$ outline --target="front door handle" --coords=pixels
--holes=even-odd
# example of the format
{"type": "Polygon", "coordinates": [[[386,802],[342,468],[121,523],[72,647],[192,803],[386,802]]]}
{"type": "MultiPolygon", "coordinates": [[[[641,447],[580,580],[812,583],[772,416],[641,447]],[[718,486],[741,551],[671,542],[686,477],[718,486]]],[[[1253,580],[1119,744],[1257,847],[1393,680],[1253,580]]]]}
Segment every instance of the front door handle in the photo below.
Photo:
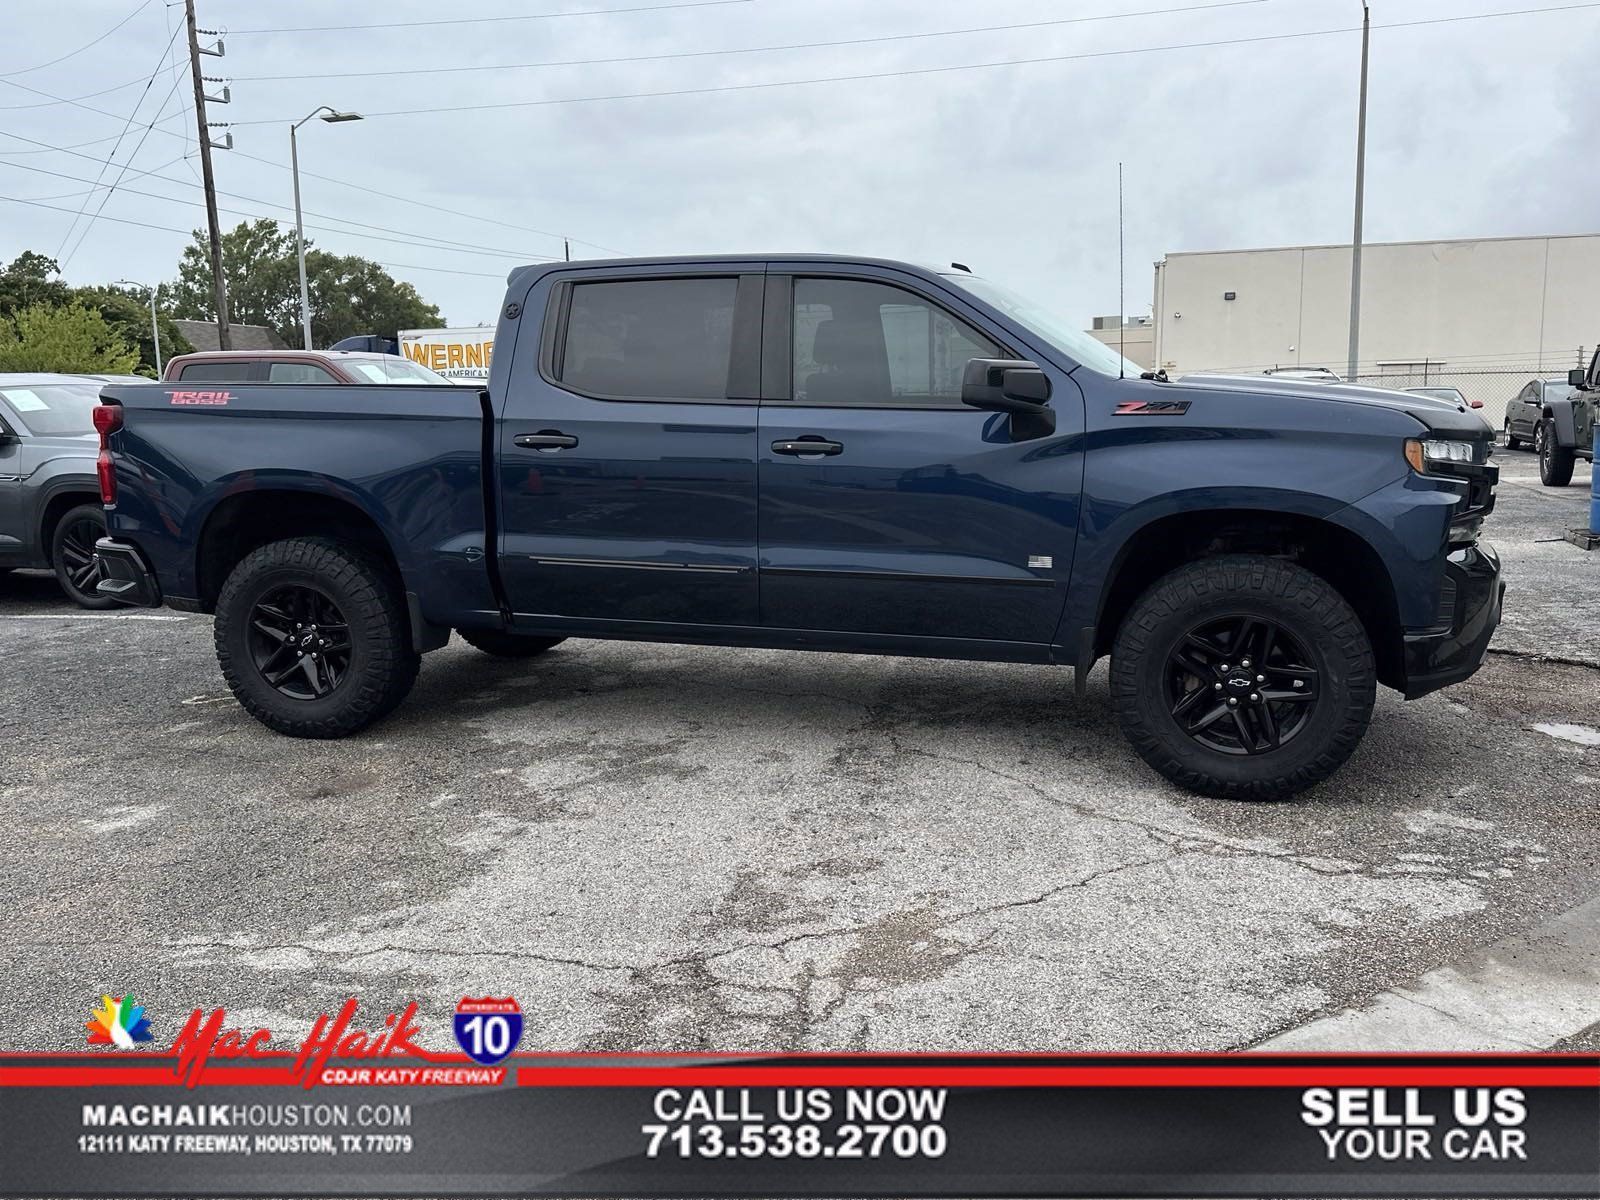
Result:
{"type": "Polygon", "coordinates": [[[576,447],[580,440],[574,436],[566,435],[554,430],[545,430],[535,434],[518,435],[513,439],[516,446],[524,448],[550,452],[576,447]]]}
{"type": "Polygon", "coordinates": [[[774,441],[771,445],[772,451],[777,454],[799,457],[812,458],[837,455],[844,450],[842,443],[832,441],[813,435],[808,435],[798,439],[774,441]]]}

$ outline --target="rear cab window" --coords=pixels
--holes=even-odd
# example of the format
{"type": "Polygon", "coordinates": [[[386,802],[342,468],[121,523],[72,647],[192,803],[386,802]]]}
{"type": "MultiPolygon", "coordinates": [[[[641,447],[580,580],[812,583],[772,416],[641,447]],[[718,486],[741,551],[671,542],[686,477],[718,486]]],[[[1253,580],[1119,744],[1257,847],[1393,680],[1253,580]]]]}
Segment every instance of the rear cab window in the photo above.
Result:
{"type": "Polygon", "coordinates": [[[249,380],[255,362],[248,361],[217,361],[189,363],[182,368],[179,380],[186,383],[195,382],[245,382],[249,380]]]}

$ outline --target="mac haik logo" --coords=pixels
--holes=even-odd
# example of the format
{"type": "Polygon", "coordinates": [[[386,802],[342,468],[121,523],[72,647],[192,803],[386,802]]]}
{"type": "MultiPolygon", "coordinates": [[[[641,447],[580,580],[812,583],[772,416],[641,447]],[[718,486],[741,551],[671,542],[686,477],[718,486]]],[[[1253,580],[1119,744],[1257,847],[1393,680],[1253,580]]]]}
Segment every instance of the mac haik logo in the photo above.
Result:
{"type": "Polygon", "coordinates": [[[515,1050],[523,1031],[523,1018],[515,998],[477,998],[465,997],[458,1002],[453,1019],[454,1034],[458,1043],[467,1055],[481,1065],[492,1066],[504,1060],[515,1050]]]}
{"type": "Polygon", "coordinates": [[[144,1016],[144,1006],[135,1004],[130,996],[115,997],[102,995],[102,1007],[94,1010],[92,1018],[86,1023],[88,1045],[113,1045],[122,1049],[132,1049],[139,1043],[145,1043],[153,1040],[149,1022],[144,1016]]]}
{"type": "MultiPolygon", "coordinates": [[[[353,997],[344,1003],[336,1017],[321,1013],[296,1052],[289,1070],[295,1081],[309,1088],[321,1081],[330,1059],[375,1059],[396,1056],[428,1057],[412,1040],[420,1031],[414,1020],[419,1005],[412,1001],[400,1014],[389,1012],[380,1031],[352,1028],[358,1005],[353,997]]],[[[226,1011],[220,1007],[208,1013],[195,1008],[174,1042],[172,1052],[176,1059],[173,1073],[191,1087],[199,1084],[208,1064],[214,1060],[267,1059],[286,1057],[285,1053],[271,1050],[271,1031],[261,1027],[249,1032],[225,1025],[226,1011]]]]}

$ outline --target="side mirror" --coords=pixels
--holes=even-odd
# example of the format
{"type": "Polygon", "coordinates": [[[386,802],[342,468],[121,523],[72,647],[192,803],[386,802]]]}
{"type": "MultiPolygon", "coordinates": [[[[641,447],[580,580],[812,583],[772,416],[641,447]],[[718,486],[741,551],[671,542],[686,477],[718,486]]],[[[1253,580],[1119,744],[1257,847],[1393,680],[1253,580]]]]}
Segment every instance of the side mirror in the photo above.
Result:
{"type": "Polygon", "coordinates": [[[1568,373],[1568,386],[1576,388],[1583,388],[1587,380],[1587,372],[1582,368],[1571,368],[1568,373]]]}
{"type": "Polygon", "coordinates": [[[1035,363],[1024,360],[976,359],[967,362],[964,372],[961,398],[964,404],[978,409],[1013,414],[1034,414],[1046,406],[1051,394],[1050,380],[1035,363]]]}
{"type": "Polygon", "coordinates": [[[16,443],[20,443],[20,437],[12,432],[4,423],[0,423],[0,446],[4,446],[16,443]]]}

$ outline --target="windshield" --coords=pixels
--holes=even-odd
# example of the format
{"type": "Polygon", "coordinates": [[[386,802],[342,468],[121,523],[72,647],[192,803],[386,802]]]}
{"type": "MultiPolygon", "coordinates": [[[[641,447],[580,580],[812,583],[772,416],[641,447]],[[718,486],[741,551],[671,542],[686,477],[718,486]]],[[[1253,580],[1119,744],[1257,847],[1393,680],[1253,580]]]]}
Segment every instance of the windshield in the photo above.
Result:
{"type": "Polygon", "coordinates": [[[31,433],[39,435],[73,435],[93,432],[92,411],[98,405],[101,383],[96,380],[86,380],[82,383],[55,383],[20,386],[0,385],[0,396],[31,433]]]}
{"type": "Polygon", "coordinates": [[[398,356],[385,356],[381,359],[371,359],[352,361],[345,363],[353,373],[363,377],[364,381],[376,384],[428,384],[454,386],[451,380],[433,371],[398,356]]]}
{"type": "Polygon", "coordinates": [[[945,274],[944,278],[1003,313],[1077,362],[1099,373],[1115,377],[1121,375],[1137,378],[1144,369],[1123,357],[1114,349],[1062,319],[1055,313],[1001,286],[974,276],[945,274]]]}

